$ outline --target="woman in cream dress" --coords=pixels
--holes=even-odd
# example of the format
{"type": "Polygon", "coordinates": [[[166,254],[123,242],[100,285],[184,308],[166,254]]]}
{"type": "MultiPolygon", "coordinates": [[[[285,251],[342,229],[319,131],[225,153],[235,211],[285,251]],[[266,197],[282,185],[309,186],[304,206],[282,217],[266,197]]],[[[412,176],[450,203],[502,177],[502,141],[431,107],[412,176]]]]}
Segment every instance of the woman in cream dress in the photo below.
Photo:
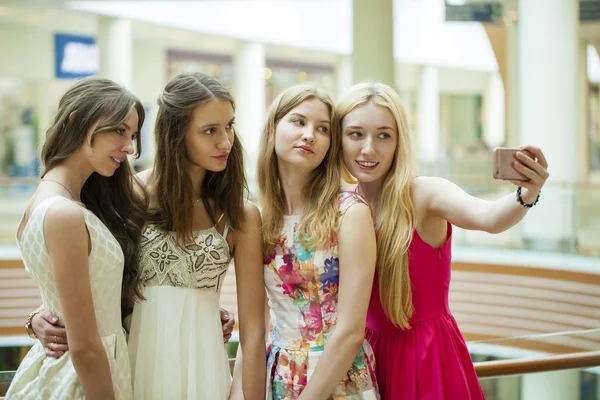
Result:
{"type": "Polygon", "coordinates": [[[56,338],[51,347],[68,344],[70,351],[58,359],[47,356],[40,341],[33,346],[20,365],[6,395],[6,399],[132,399],[132,389],[125,336],[121,323],[121,294],[123,289],[125,303],[131,303],[140,295],[136,280],[137,268],[138,238],[144,222],[145,204],[133,191],[132,172],[126,157],[134,152],[134,141],[139,145],[139,135],[144,117],[144,109],[137,98],[120,86],[106,79],[88,78],[76,83],[61,99],[54,124],[47,132],[42,157],[46,169],[41,182],[30,202],[17,233],[17,240],[26,268],[39,288],[44,307],[58,317],[57,325],[66,327],[66,337],[56,338]]]}
{"type": "Polygon", "coordinates": [[[141,259],[144,301],[136,303],[132,316],[129,345],[133,375],[134,399],[192,399],[219,400],[228,398],[231,382],[227,355],[224,347],[219,310],[220,290],[232,257],[235,261],[238,300],[240,316],[240,343],[251,366],[244,378],[244,391],[248,400],[263,397],[265,376],[264,315],[254,307],[264,302],[263,292],[253,293],[252,288],[263,285],[260,229],[261,221],[259,212],[253,204],[244,200],[246,185],[243,166],[243,150],[234,128],[234,102],[227,89],[216,80],[202,73],[188,73],[177,76],[168,83],[158,101],[159,108],[155,130],[156,152],[154,168],[139,174],[149,194],[149,219],[142,236],[141,259]]]}

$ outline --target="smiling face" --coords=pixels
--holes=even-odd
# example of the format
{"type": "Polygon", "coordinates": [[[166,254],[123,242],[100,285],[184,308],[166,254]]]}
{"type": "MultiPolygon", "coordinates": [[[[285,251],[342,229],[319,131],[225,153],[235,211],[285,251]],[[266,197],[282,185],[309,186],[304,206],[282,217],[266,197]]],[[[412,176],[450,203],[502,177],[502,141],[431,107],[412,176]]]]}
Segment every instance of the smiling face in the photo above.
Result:
{"type": "Polygon", "coordinates": [[[86,143],[91,143],[91,151],[88,156],[88,160],[94,172],[106,177],[112,176],[125,160],[127,156],[133,154],[134,150],[134,142],[139,133],[138,130],[139,117],[136,108],[132,107],[121,125],[111,132],[93,133],[98,124],[94,124],[87,134],[86,143]]]}
{"type": "Polygon", "coordinates": [[[294,108],[279,121],[275,129],[275,152],[277,156],[279,168],[293,167],[311,171],[317,168],[323,162],[331,143],[330,131],[331,127],[330,114],[328,106],[317,98],[309,98],[294,108]]]}
{"type": "Polygon", "coordinates": [[[196,107],[193,111],[192,119],[187,125],[184,138],[188,160],[193,167],[199,168],[205,171],[220,172],[226,168],[228,157],[235,139],[234,124],[234,112],[233,107],[230,101],[215,98],[207,102],[196,107]]]}
{"type": "Polygon", "coordinates": [[[382,181],[390,169],[394,160],[398,139],[397,125],[393,115],[389,109],[370,102],[355,107],[342,119],[342,147],[344,163],[349,172],[360,182],[367,183],[382,181]]]}

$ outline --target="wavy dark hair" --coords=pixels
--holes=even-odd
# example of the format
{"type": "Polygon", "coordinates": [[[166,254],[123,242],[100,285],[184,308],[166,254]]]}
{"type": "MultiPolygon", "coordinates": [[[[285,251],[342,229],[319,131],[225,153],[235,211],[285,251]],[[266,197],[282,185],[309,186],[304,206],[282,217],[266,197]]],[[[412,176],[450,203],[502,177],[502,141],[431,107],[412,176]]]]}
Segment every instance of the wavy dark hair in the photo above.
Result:
{"type": "MultiPolygon", "coordinates": [[[[145,116],[144,107],[137,97],[123,87],[110,80],[97,77],[91,77],[80,80],[65,93],[59,102],[57,114],[51,127],[47,130],[41,156],[45,169],[41,177],[59,165],[84,144],[86,136],[90,129],[94,128],[90,142],[92,146],[96,135],[113,132],[121,126],[133,106],[136,110],[139,118],[137,132],[141,132],[145,116]]],[[[125,265],[122,286],[122,317],[130,313],[136,300],[143,299],[141,292],[141,273],[138,262],[141,234],[147,215],[147,197],[141,185],[134,187],[137,182],[134,178],[132,168],[126,159],[110,178],[94,172],[86,181],[81,192],[81,200],[107,227],[118,241],[123,252],[125,265]]],[[[136,152],[134,156],[139,157],[141,150],[141,141],[139,133],[136,138],[136,152]]]]}
{"type": "MultiPolygon", "coordinates": [[[[158,99],[159,108],[155,126],[156,152],[154,167],[151,179],[151,187],[156,196],[157,208],[149,211],[149,221],[163,229],[175,232],[177,242],[182,243],[192,241],[194,193],[192,181],[185,167],[189,164],[185,140],[185,131],[193,116],[193,112],[195,108],[214,99],[229,101],[235,112],[235,103],[229,91],[217,80],[203,73],[195,72],[179,74],[169,82],[158,99]]],[[[236,131],[233,143],[225,169],[219,172],[207,171],[200,186],[201,200],[214,225],[217,221],[216,210],[223,211],[232,229],[242,231],[244,220],[244,196],[249,192],[244,170],[244,151],[236,131]]]]}

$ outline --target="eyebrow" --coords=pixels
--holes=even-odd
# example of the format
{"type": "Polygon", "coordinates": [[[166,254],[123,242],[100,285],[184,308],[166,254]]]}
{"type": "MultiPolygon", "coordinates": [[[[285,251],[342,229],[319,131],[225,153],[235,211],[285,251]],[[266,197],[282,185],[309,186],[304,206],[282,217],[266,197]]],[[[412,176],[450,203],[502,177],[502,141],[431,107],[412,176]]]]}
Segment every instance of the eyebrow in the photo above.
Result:
{"type": "MultiPolygon", "coordinates": [[[[353,125],[349,126],[347,126],[343,129],[365,129],[361,126],[353,125]]],[[[385,126],[381,126],[376,130],[394,130],[392,127],[384,125],[385,126]]]]}
{"type": "MultiPolygon", "coordinates": [[[[213,127],[221,125],[217,122],[213,122],[213,123],[206,124],[199,127],[198,129],[200,130],[212,127],[213,127]]],[[[235,122],[235,117],[234,117],[232,118],[231,118],[227,124],[227,125],[233,122],[235,122]]]]}
{"type": "MultiPolygon", "coordinates": [[[[290,115],[295,115],[301,117],[305,119],[309,119],[307,117],[302,114],[301,114],[297,112],[292,112],[294,113],[290,113],[290,115]]],[[[320,123],[324,123],[331,124],[331,121],[329,120],[321,120],[320,123]]]]}
{"type": "MultiPolygon", "coordinates": [[[[126,129],[127,130],[133,130],[127,123],[123,122],[122,124],[126,129]]],[[[135,131],[134,130],[133,135],[139,135],[139,131],[135,131]]]]}

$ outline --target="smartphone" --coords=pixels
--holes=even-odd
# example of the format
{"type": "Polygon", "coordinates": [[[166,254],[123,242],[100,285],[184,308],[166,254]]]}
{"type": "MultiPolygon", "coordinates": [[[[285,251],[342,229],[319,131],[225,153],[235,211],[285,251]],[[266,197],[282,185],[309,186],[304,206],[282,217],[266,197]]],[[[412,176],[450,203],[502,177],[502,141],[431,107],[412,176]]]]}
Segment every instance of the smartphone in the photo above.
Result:
{"type": "Polygon", "coordinates": [[[533,154],[529,151],[516,148],[506,148],[498,147],[493,150],[493,176],[495,179],[508,180],[527,181],[531,180],[513,168],[513,162],[519,162],[515,156],[516,152],[521,151],[523,152],[533,159],[534,159],[533,154]]]}

